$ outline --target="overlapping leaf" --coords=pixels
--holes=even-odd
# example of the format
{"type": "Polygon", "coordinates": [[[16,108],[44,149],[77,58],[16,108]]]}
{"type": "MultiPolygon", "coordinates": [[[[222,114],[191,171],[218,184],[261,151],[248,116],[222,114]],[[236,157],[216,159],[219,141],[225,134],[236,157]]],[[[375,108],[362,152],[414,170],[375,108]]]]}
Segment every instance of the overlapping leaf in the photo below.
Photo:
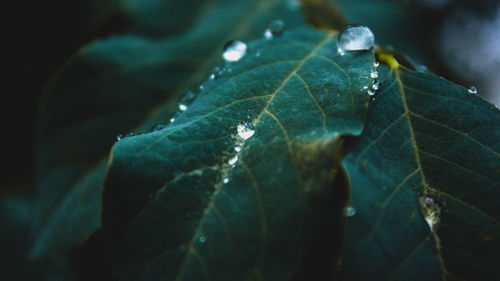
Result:
{"type": "MultiPolygon", "coordinates": [[[[344,57],[338,54],[335,34],[308,29],[288,32],[281,37],[270,40],[261,39],[249,44],[247,53],[239,62],[225,65],[222,76],[207,84],[196,99],[177,119],[162,130],[124,139],[115,144],[103,196],[103,225],[110,244],[120,280],[291,280],[305,264],[304,255],[323,231],[339,220],[341,202],[336,204],[334,195],[340,187],[334,185],[342,136],[359,134],[363,127],[369,98],[363,87],[371,85],[374,58],[372,51],[347,53],[344,57]],[[254,135],[245,134],[245,128],[254,130],[254,135]]],[[[335,253],[329,253],[326,271],[331,275],[335,253]]],[[[331,240],[336,240],[341,232],[338,224],[331,240]]],[[[319,243],[329,244],[327,239],[319,243]]]]}
{"type": "Polygon", "coordinates": [[[499,275],[498,261],[500,257],[500,172],[500,113],[496,108],[476,95],[471,94],[464,88],[436,76],[412,71],[396,66],[383,82],[383,87],[375,97],[370,109],[365,131],[344,160],[345,165],[352,181],[352,203],[359,212],[349,220],[344,261],[344,280],[496,280],[499,275]]]}
{"type": "Polygon", "coordinates": [[[269,1],[229,0],[206,6],[191,30],[180,36],[166,40],[153,41],[131,36],[116,37],[92,44],[81,50],[54,78],[40,107],[39,123],[37,216],[33,219],[33,231],[37,238],[31,254],[37,256],[63,251],[79,243],[100,226],[99,218],[101,185],[107,164],[107,155],[118,134],[129,132],[147,132],[152,127],[169,119],[176,106],[175,100],[186,91],[195,89],[209,74],[213,66],[220,61],[220,52],[225,42],[230,39],[247,39],[261,36],[265,25],[270,19],[281,18],[290,27],[303,24],[300,11],[290,11],[282,1],[269,1]]]}

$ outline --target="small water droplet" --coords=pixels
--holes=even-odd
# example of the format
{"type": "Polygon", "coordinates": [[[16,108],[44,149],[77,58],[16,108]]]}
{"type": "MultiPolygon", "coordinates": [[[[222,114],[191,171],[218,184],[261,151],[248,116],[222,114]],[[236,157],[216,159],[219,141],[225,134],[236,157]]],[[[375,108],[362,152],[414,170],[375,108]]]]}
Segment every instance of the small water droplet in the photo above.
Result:
{"type": "Polygon", "coordinates": [[[228,179],[227,177],[223,179],[223,183],[225,184],[229,183],[229,177],[228,179]]]}
{"type": "Polygon", "coordinates": [[[260,52],[256,52],[255,56],[258,57],[262,56],[261,55],[261,53],[260,52]]]}
{"type": "Polygon", "coordinates": [[[234,146],[234,150],[237,152],[240,152],[241,151],[241,147],[237,146],[235,148],[234,146]]]}
{"type": "Polygon", "coordinates": [[[338,36],[338,44],[339,48],[342,52],[347,51],[363,51],[370,50],[374,45],[374,35],[372,31],[368,27],[363,25],[356,24],[354,25],[350,25],[346,27],[342,30],[338,36]]]}
{"type": "Polygon", "coordinates": [[[380,82],[376,81],[378,82],[376,82],[372,85],[372,89],[376,91],[380,88],[380,82]]]}
{"type": "Polygon", "coordinates": [[[375,66],[373,67],[378,67],[379,66],[379,62],[377,61],[376,62],[375,61],[373,65],[375,66]]]}
{"type": "Polygon", "coordinates": [[[179,112],[175,112],[177,113],[174,113],[172,117],[170,119],[170,123],[172,123],[176,120],[180,113],[179,112]]]}
{"type": "Polygon", "coordinates": [[[366,92],[371,96],[375,95],[376,92],[373,90],[371,89],[366,92]]]}
{"type": "Polygon", "coordinates": [[[179,110],[182,111],[186,111],[188,107],[187,106],[187,105],[181,103],[181,104],[178,105],[179,110]]]}
{"type": "Polygon", "coordinates": [[[206,241],[206,240],[205,236],[200,236],[199,239],[200,244],[201,243],[205,243],[206,241]]]}
{"type": "Polygon", "coordinates": [[[222,55],[225,60],[229,62],[234,62],[238,61],[243,57],[245,56],[247,50],[247,46],[244,42],[236,40],[232,40],[232,41],[227,42],[224,47],[223,53],[222,55]]]}
{"type": "Polygon", "coordinates": [[[469,93],[473,94],[477,94],[477,92],[478,92],[476,87],[475,86],[471,86],[468,90],[469,93]]]}
{"type": "Polygon", "coordinates": [[[439,205],[436,201],[436,199],[428,195],[422,195],[424,196],[420,196],[419,201],[420,209],[423,216],[431,231],[432,232],[436,231],[438,229],[440,221],[441,209],[439,205]]]}
{"type": "Polygon", "coordinates": [[[238,155],[235,155],[234,157],[228,160],[228,164],[231,165],[237,164],[235,163],[237,162],[239,158],[238,155]]]}
{"type": "Polygon", "coordinates": [[[180,102],[180,103],[185,104],[189,104],[196,98],[196,94],[190,91],[189,91],[185,93],[184,96],[181,97],[180,102]]]}
{"type": "Polygon", "coordinates": [[[201,92],[204,88],[204,85],[202,84],[199,85],[199,89],[201,92]]]}
{"type": "Polygon", "coordinates": [[[119,141],[123,139],[124,137],[124,135],[123,134],[119,134],[116,138],[117,141],[119,141]]]}
{"type": "Polygon", "coordinates": [[[211,73],[213,74],[210,74],[209,79],[211,81],[215,79],[216,77],[215,73],[211,73]]]}
{"type": "Polygon", "coordinates": [[[166,126],[162,124],[158,124],[158,125],[153,126],[151,130],[152,131],[157,131],[161,130],[166,126]]]}
{"type": "Polygon", "coordinates": [[[370,77],[374,79],[377,79],[378,77],[378,72],[376,71],[374,71],[370,73],[370,77]]]}
{"type": "Polygon", "coordinates": [[[370,87],[367,86],[363,86],[363,89],[366,90],[370,87]]]}
{"type": "Polygon", "coordinates": [[[242,124],[238,124],[237,128],[237,132],[240,138],[246,140],[250,138],[254,135],[255,131],[251,126],[249,123],[244,123],[242,124]]]}
{"type": "Polygon", "coordinates": [[[351,217],[355,215],[357,211],[353,206],[348,206],[343,208],[343,215],[346,217],[351,217]]]}
{"type": "Polygon", "coordinates": [[[279,20],[274,20],[270,22],[267,24],[265,29],[264,36],[267,39],[272,39],[272,38],[280,36],[284,31],[285,29],[285,23],[281,20],[277,19],[279,20]]]}
{"type": "Polygon", "coordinates": [[[337,50],[340,55],[343,56],[345,55],[345,53],[342,48],[338,47],[338,49],[337,50]]]}

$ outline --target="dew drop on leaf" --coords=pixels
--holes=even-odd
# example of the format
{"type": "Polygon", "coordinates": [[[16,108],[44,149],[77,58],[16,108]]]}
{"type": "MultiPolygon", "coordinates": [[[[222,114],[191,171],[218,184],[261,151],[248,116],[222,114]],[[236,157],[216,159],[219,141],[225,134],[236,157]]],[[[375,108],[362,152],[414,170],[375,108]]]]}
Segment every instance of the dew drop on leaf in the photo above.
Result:
{"type": "Polygon", "coordinates": [[[188,107],[187,106],[187,105],[181,103],[181,104],[178,105],[179,110],[182,111],[186,111],[188,107]]]}
{"type": "Polygon", "coordinates": [[[156,126],[152,127],[151,131],[157,131],[161,130],[166,126],[162,124],[157,124],[159,125],[154,125],[156,126]]]}
{"type": "Polygon", "coordinates": [[[373,90],[371,89],[366,92],[371,96],[375,95],[376,92],[373,90]]]}
{"type": "Polygon", "coordinates": [[[376,81],[378,82],[375,82],[372,86],[372,90],[377,91],[380,87],[380,82],[376,81]]]}
{"type": "Polygon", "coordinates": [[[194,100],[196,96],[193,92],[189,91],[185,93],[184,96],[181,97],[180,102],[180,103],[185,104],[189,104],[194,100]]]}
{"type": "Polygon", "coordinates": [[[225,184],[229,183],[229,177],[228,179],[227,177],[223,179],[223,183],[225,184]]]}
{"type": "Polygon", "coordinates": [[[363,51],[370,50],[374,45],[374,35],[372,31],[368,27],[363,25],[356,24],[354,25],[350,25],[344,28],[340,33],[338,37],[338,43],[339,51],[341,55],[346,51],[363,51]]]}
{"type": "Polygon", "coordinates": [[[266,26],[264,33],[264,37],[267,39],[272,39],[272,38],[280,36],[284,31],[285,29],[285,23],[281,20],[277,19],[279,20],[274,20],[268,23],[266,26]]]}
{"type": "Polygon", "coordinates": [[[243,57],[245,56],[247,50],[247,46],[244,42],[236,40],[231,40],[225,44],[222,56],[223,56],[224,60],[228,61],[229,62],[234,62],[238,61],[243,57]]]}
{"type": "Polygon", "coordinates": [[[441,209],[439,205],[434,198],[428,195],[424,195],[419,197],[419,204],[421,212],[423,216],[431,231],[432,232],[436,231],[439,225],[440,221],[441,209]]]}
{"type": "Polygon", "coordinates": [[[237,164],[235,163],[237,162],[239,158],[238,155],[235,155],[235,156],[228,160],[228,164],[231,165],[237,164]]]}
{"type": "Polygon", "coordinates": [[[469,93],[473,94],[477,94],[477,92],[478,92],[476,87],[475,86],[471,86],[468,90],[469,93]]]}
{"type": "Polygon", "coordinates": [[[235,148],[234,146],[234,150],[237,152],[240,152],[241,151],[241,147],[237,146],[235,148]]]}
{"type": "Polygon", "coordinates": [[[200,244],[201,243],[205,243],[206,241],[206,240],[205,236],[200,236],[199,239],[200,244]]]}
{"type": "Polygon", "coordinates": [[[377,61],[376,62],[375,61],[373,65],[375,66],[373,67],[378,67],[379,66],[379,62],[377,61]]]}
{"type": "Polygon", "coordinates": [[[246,123],[242,124],[238,124],[237,128],[237,132],[240,138],[246,140],[250,138],[254,135],[255,131],[256,130],[252,129],[250,124],[246,123]]]}
{"type": "Polygon", "coordinates": [[[378,77],[378,72],[376,71],[374,71],[370,73],[370,77],[374,79],[377,79],[378,77]]]}
{"type": "Polygon", "coordinates": [[[351,217],[355,215],[357,211],[356,210],[353,206],[347,206],[343,208],[343,215],[346,217],[351,217]]]}

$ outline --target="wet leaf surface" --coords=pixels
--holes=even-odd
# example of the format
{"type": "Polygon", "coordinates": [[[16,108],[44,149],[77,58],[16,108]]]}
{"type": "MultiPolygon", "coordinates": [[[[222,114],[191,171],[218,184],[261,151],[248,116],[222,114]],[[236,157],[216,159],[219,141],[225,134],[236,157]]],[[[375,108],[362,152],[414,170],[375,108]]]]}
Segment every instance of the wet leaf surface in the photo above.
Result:
{"type": "Polygon", "coordinates": [[[359,211],[354,217],[349,218],[344,262],[344,280],[494,280],[498,275],[500,224],[500,175],[499,171],[500,163],[500,115],[498,109],[478,96],[470,93],[464,88],[434,75],[416,72],[400,67],[392,70],[383,82],[383,86],[375,96],[371,105],[365,130],[344,160],[352,185],[352,203],[359,211]]]}
{"type": "MultiPolygon", "coordinates": [[[[161,130],[124,139],[115,144],[103,195],[103,226],[110,243],[118,274],[121,280],[286,280],[293,277],[305,262],[304,255],[324,228],[337,223],[337,237],[340,232],[340,212],[334,195],[340,187],[334,184],[343,136],[359,134],[363,127],[369,98],[363,86],[371,84],[370,72],[374,70],[374,51],[348,52],[342,57],[338,51],[336,34],[305,29],[286,32],[278,38],[257,40],[248,44],[247,53],[238,62],[226,62],[219,77],[208,83],[195,100],[170,124],[161,130]]],[[[329,253],[331,261],[326,270],[332,275],[331,266],[336,253],[329,253]]]]}

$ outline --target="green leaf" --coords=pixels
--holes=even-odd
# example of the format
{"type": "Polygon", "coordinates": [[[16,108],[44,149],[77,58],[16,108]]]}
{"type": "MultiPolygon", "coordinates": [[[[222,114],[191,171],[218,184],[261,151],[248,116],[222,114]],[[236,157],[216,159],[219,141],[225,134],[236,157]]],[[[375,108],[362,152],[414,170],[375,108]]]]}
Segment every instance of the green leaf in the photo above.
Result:
{"type": "Polygon", "coordinates": [[[352,185],[352,204],[359,212],[348,221],[347,240],[343,264],[345,280],[495,280],[499,277],[500,242],[500,157],[500,113],[496,108],[476,95],[468,93],[467,89],[433,75],[408,70],[396,64],[372,102],[364,132],[344,160],[352,185]],[[432,230],[426,220],[433,224],[432,230]]]}
{"type": "MultiPolygon", "coordinates": [[[[307,29],[287,32],[281,37],[270,40],[260,39],[249,44],[247,54],[238,62],[225,64],[222,76],[209,83],[189,107],[172,123],[160,131],[123,139],[115,144],[103,195],[103,226],[110,244],[119,278],[125,280],[289,280],[303,268],[305,254],[323,230],[334,224],[337,230],[333,235],[340,236],[340,211],[335,212],[343,202],[335,204],[335,195],[342,187],[334,184],[343,136],[361,134],[369,98],[362,86],[372,84],[369,74],[374,68],[374,52],[352,52],[340,57],[335,34],[307,29]],[[255,132],[248,140],[241,137],[245,126],[255,132]]],[[[325,262],[329,275],[336,253],[332,252],[325,262]]],[[[329,245],[326,238],[321,244],[329,245]]]]}
{"type": "Polygon", "coordinates": [[[29,260],[28,255],[30,247],[29,227],[32,214],[32,201],[30,197],[25,194],[10,194],[6,195],[2,194],[0,198],[0,235],[0,274],[0,280],[5,281],[16,281],[20,280],[24,281],[35,280],[39,281],[50,280],[76,280],[72,265],[69,259],[64,257],[60,257],[48,260],[29,260]]]}
{"type": "Polygon", "coordinates": [[[115,37],[94,43],[84,48],[58,72],[47,87],[46,94],[40,105],[38,136],[38,161],[37,166],[38,180],[36,210],[32,228],[37,237],[31,252],[32,257],[42,256],[67,250],[79,244],[100,226],[100,196],[103,179],[107,165],[108,152],[118,135],[130,132],[140,133],[150,131],[153,126],[166,123],[177,108],[177,100],[185,91],[197,89],[200,82],[207,78],[215,65],[221,61],[221,51],[226,41],[237,38],[243,40],[262,36],[265,24],[271,19],[281,18],[289,28],[304,25],[300,11],[290,11],[282,1],[268,1],[231,0],[204,7],[193,28],[180,36],[162,40],[148,40],[134,36],[115,37]]]}

